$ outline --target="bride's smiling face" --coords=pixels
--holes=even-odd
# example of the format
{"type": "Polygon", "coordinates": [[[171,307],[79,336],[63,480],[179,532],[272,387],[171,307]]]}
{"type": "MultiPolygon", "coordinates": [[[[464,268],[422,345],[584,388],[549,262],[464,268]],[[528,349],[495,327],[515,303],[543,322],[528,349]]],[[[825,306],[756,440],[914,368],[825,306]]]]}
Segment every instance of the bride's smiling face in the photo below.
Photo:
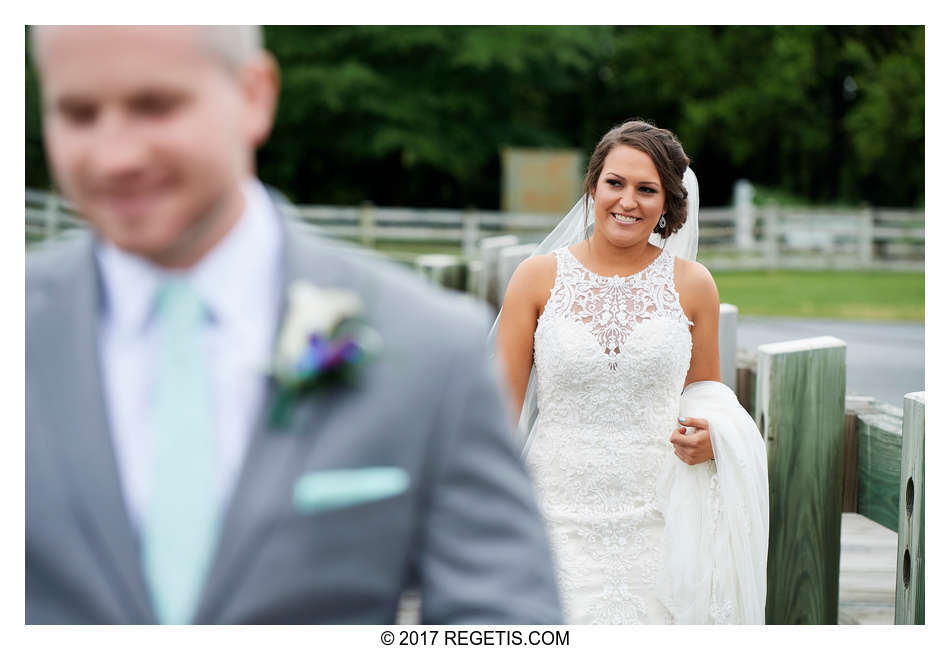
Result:
{"type": "Polygon", "coordinates": [[[646,153],[627,145],[617,145],[607,155],[594,192],[594,207],[595,229],[614,246],[628,247],[648,239],[663,213],[665,202],[665,192],[653,161],[646,153]]]}

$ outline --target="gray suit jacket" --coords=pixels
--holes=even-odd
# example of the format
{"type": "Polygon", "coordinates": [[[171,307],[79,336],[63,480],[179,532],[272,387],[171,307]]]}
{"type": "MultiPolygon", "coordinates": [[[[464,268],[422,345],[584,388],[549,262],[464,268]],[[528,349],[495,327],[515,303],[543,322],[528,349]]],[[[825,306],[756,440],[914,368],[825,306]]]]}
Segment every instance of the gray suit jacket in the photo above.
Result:
{"type": "MultiPolygon", "coordinates": [[[[351,288],[364,296],[369,323],[383,336],[384,353],[363,371],[358,387],[335,386],[301,400],[287,430],[271,430],[262,413],[225,517],[218,548],[194,618],[195,623],[393,623],[402,591],[419,589],[423,623],[560,623],[561,617],[548,544],[527,477],[514,448],[494,370],[486,354],[482,314],[468,301],[427,287],[404,270],[348,253],[322,240],[284,230],[284,284],[303,277],[317,286],[351,288]],[[406,491],[387,497],[309,515],[294,509],[291,496],[297,478],[310,472],[367,467],[401,467],[411,477],[406,491]]],[[[28,257],[26,288],[26,623],[156,623],[122,493],[103,398],[96,339],[101,287],[90,235],[28,257]]]]}

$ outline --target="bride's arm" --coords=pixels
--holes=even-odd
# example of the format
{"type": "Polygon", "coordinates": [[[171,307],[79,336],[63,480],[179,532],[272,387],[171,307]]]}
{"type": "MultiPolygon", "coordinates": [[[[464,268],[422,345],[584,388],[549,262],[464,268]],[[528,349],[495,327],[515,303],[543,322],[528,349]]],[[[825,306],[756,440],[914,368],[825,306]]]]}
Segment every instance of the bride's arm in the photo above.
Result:
{"type": "Polygon", "coordinates": [[[556,271],[556,262],[553,255],[542,255],[529,258],[519,265],[510,279],[499,317],[496,341],[496,353],[502,361],[505,383],[513,411],[514,421],[517,425],[524,401],[526,389],[533,363],[534,335],[538,320],[553,284],[556,271]]]}
{"type": "MultiPolygon", "coordinates": [[[[698,381],[721,381],[718,345],[719,297],[717,288],[709,271],[700,263],[677,259],[675,281],[683,309],[687,316],[694,324],[692,331],[692,354],[690,366],[683,387],[698,381]]],[[[708,422],[701,418],[689,418],[680,421],[670,440],[674,444],[676,456],[688,464],[697,464],[714,458],[708,422]],[[694,433],[686,435],[686,427],[695,427],[694,433]]]]}
{"type": "Polygon", "coordinates": [[[718,344],[719,296],[715,282],[707,269],[700,263],[677,259],[677,272],[675,280],[683,309],[687,316],[695,324],[692,328],[692,355],[689,369],[683,387],[697,381],[721,381],[718,344]]]}

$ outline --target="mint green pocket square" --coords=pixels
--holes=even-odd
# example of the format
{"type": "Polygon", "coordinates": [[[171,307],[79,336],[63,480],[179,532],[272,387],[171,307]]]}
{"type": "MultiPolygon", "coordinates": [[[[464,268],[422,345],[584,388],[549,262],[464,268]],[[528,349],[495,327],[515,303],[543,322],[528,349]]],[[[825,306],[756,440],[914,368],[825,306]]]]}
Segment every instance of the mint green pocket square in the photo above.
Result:
{"type": "Polygon", "coordinates": [[[404,469],[396,467],[366,467],[355,469],[325,470],[308,472],[297,479],[293,492],[293,505],[298,512],[309,514],[346,507],[396,496],[406,490],[409,484],[409,475],[404,469]]]}

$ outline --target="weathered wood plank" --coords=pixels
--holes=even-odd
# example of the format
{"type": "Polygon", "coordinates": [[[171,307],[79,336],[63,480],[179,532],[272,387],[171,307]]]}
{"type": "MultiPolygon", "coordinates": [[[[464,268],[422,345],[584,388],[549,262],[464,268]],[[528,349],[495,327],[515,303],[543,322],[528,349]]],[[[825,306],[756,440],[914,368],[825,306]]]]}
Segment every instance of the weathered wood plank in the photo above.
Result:
{"type": "Polygon", "coordinates": [[[838,611],[839,566],[841,522],[845,377],[845,342],[832,336],[759,346],[756,395],[756,420],[765,437],[768,455],[770,502],[770,536],[768,552],[766,622],[773,624],[836,624],[838,611]]]}
{"type": "Polygon", "coordinates": [[[895,570],[894,559],[897,554],[897,534],[856,513],[843,513],[842,518],[838,619],[839,625],[867,624],[880,625],[892,625],[894,619],[895,581],[895,570]]]}
{"type": "Polygon", "coordinates": [[[893,531],[897,531],[900,484],[901,430],[901,409],[876,401],[869,412],[858,412],[857,419],[858,466],[858,495],[857,512],[893,531]]]}
{"type": "Polygon", "coordinates": [[[899,508],[898,545],[895,624],[925,624],[924,524],[925,502],[924,444],[925,440],[925,392],[905,394],[901,460],[901,484],[899,508]]]}

